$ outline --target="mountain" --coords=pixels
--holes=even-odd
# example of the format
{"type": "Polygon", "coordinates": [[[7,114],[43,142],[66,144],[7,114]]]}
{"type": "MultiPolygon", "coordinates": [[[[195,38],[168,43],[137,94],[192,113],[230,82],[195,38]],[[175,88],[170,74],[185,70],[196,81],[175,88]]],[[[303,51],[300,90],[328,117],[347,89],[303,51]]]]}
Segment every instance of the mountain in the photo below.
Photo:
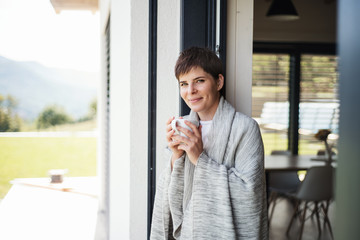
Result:
{"type": "Polygon", "coordinates": [[[46,67],[36,62],[20,62],[8,59],[0,56],[0,94],[4,96],[10,94],[18,100],[17,112],[22,118],[31,120],[35,119],[42,110],[48,105],[55,104],[62,106],[66,112],[76,119],[83,116],[88,112],[90,103],[96,96],[96,85],[99,74],[66,69],[59,69],[46,67]]]}

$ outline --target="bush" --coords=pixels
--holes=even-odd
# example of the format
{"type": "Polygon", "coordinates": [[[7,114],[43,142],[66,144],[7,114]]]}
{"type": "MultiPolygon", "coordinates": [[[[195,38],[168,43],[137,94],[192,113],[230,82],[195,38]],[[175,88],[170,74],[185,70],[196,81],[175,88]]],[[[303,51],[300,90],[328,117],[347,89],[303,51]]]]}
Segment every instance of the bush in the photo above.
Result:
{"type": "Polygon", "coordinates": [[[37,117],[36,123],[37,129],[41,129],[50,127],[54,126],[73,122],[72,118],[67,114],[63,108],[57,105],[50,105],[52,106],[45,107],[45,109],[40,113],[38,119],[37,117]]]}

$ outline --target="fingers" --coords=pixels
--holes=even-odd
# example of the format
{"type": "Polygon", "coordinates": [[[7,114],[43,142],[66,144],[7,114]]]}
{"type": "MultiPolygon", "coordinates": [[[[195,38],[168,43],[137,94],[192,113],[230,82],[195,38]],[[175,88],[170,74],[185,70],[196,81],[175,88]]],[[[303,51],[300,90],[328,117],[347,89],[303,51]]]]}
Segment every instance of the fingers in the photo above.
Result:
{"type": "MultiPolygon", "coordinates": [[[[171,139],[181,145],[184,145],[185,147],[181,149],[184,150],[188,150],[200,144],[202,147],[202,140],[201,138],[193,137],[191,138],[178,135],[173,135],[171,139]]],[[[188,130],[188,132],[192,132],[190,131],[188,130]]]]}
{"type": "Polygon", "coordinates": [[[172,137],[174,133],[174,130],[171,130],[167,132],[166,137],[167,142],[172,142],[172,137]]]}
{"type": "Polygon", "coordinates": [[[173,116],[171,117],[167,120],[166,125],[172,124],[170,123],[176,118],[173,116]]]}
{"type": "Polygon", "coordinates": [[[170,141],[168,144],[168,145],[171,149],[176,147],[181,144],[179,143],[181,142],[176,141],[170,141]]]}
{"type": "Polygon", "coordinates": [[[171,131],[172,130],[172,126],[171,125],[167,125],[166,127],[166,131],[167,133],[171,131]]]}
{"type": "Polygon", "coordinates": [[[177,147],[178,150],[181,150],[186,152],[191,162],[195,165],[197,164],[197,161],[200,155],[203,150],[202,140],[198,138],[193,139],[195,140],[190,140],[187,138],[183,139],[184,143],[179,144],[177,147]]]}
{"type": "Polygon", "coordinates": [[[192,129],[191,130],[191,131],[185,128],[180,127],[176,127],[187,136],[190,137],[193,135],[195,135],[197,137],[201,137],[201,131],[200,133],[199,128],[202,128],[200,127],[202,126],[198,127],[196,125],[189,121],[185,120],[185,124],[192,129]]]}
{"type": "Polygon", "coordinates": [[[198,127],[196,125],[189,121],[185,120],[185,124],[190,127],[195,134],[198,132],[198,127]]]}
{"type": "Polygon", "coordinates": [[[189,138],[193,137],[194,134],[193,133],[191,130],[178,126],[177,127],[178,131],[184,133],[182,134],[186,134],[184,135],[189,138]]]}
{"type": "Polygon", "coordinates": [[[190,141],[191,141],[189,137],[181,135],[175,134],[172,135],[172,140],[175,141],[182,143],[186,143],[185,144],[189,142],[190,141]]]}
{"type": "Polygon", "coordinates": [[[171,124],[172,120],[174,120],[175,117],[173,117],[175,116],[171,117],[167,120],[166,125],[166,138],[169,142],[170,136],[171,138],[171,133],[170,133],[172,130],[171,124]]]}

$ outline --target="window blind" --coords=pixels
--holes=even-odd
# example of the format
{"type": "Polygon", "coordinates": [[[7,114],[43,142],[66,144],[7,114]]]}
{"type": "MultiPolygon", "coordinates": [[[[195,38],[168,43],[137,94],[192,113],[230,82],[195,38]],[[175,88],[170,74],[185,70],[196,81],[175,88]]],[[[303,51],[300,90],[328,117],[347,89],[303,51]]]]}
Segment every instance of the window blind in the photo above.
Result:
{"type": "Polygon", "coordinates": [[[266,154],[270,154],[274,150],[287,150],[288,144],[289,111],[289,84],[290,62],[290,56],[287,54],[261,54],[255,53],[253,56],[253,67],[252,100],[252,117],[259,123],[262,134],[266,154]]]}
{"type": "Polygon", "coordinates": [[[332,55],[320,55],[302,54],[301,59],[300,103],[299,110],[299,154],[317,154],[318,151],[324,149],[324,144],[314,138],[314,134],[320,129],[329,129],[333,132],[329,137],[331,142],[335,144],[338,134],[339,109],[338,92],[338,82],[337,61],[337,57],[332,55]]]}

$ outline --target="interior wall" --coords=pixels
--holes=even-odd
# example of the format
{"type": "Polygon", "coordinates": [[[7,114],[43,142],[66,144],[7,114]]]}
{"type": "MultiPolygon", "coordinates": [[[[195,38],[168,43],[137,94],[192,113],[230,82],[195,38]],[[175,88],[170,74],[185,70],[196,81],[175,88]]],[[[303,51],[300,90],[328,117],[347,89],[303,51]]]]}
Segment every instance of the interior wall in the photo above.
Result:
{"type": "Polygon", "coordinates": [[[131,34],[130,39],[131,51],[130,56],[131,67],[130,65],[131,77],[129,80],[131,82],[130,93],[130,106],[131,112],[130,139],[131,143],[130,148],[130,234],[130,239],[146,239],[147,235],[147,187],[148,181],[147,177],[148,161],[148,80],[148,42],[149,36],[148,32],[149,24],[149,0],[131,0],[131,34]]]}
{"type": "Polygon", "coordinates": [[[179,98],[178,83],[174,73],[174,67],[180,52],[180,1],[158,0],[158,27],[157,40],[158,38],[157,49],[157,113],[156,148],[156,174],[158,179],[167,162],[164,158],[164,150],[166,146],[165,131],[166,121],[172,116],[179,116],[179,98]]]}
{"type": "Polygon", "coordinates": [[[253,0],[227,0],[227,29],[226,76],[226,99],[235,107],[236,111],[241,112],[251,117],[252,101],[252,69],[253,29],[253,0]]]}
{"type": "Polygon", "coordinates": [[[254,41],[266,41],[289,42],[313,42],[336,43],[336,25],[337,5],[336,0],[292,0],[293,3],[300,17],[298,20],[290,21],[277,21],[266,18],[266,14],[271,4],[271,0],[254,0],[254,41]]]}
{"type": "MultiPolygon", "coordinates": [[[[101,20],[101,33],[105,34],[107,20],[110,15],[110,93],[109,134],[109,145],[99,144],[101,148],[98,161],[104,161],[104,149],[109,148],[109,170],[107,174],[100,170],[100,178],[104,178],[101,184],[107,184],[108,194],[109,198],[108,202],[100,202],[108,206],[100,206],[100,210],[105,210],[104,219],[104,223],[98,222],[97,239],[147,239],[147,139],[148,128],[147,119],[148,111],[147,107],[148,81],[148,1],[144,0],[101,0],[100,4],[101,20]]],[[[99,119],[106,122],[106,88],[106,74],[103,74],[100,102],[99,119]]],[[[103,59],[102,71],[107,68],[105,59],[103,59]]],[[[104,36],[102,42],[103,48],[106,44],[104,36]]],[[[102,133],[100,141],[104,141],[102,133]]],[[[104,132],[103,128],[99,131],[104,132]]]]}
{"type": "Polygon", "coordinates": [[[110,123],[109,156],[110,156],[109,163],[109,239],[130,239],[130,219],[131,215],[130,208],[130,178],[130,164],[131,156],[130,147],[131,107],[130,100],[131,80],[130,60],[131,44],[130,40],[131,32],[131,0],[119,1],[111,1],[110,28],[110,114],[109,119],[110,123]]]}

